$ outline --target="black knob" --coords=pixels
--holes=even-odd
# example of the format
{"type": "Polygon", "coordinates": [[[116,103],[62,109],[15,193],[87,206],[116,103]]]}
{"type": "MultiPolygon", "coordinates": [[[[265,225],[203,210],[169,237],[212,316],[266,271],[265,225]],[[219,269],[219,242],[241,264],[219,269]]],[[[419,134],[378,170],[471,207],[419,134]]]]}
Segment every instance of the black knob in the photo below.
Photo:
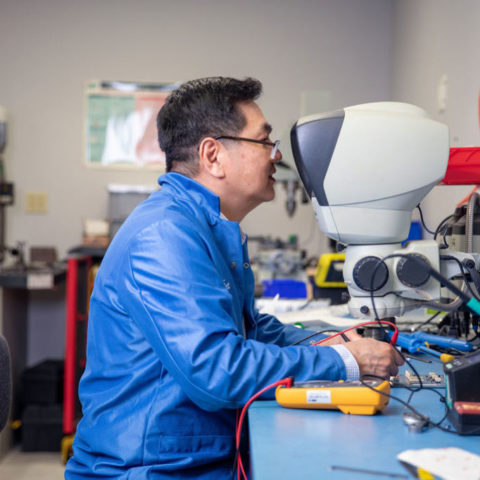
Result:
{"type": "Polygon", "coordinates": [[[347,291],[343,291],[342,293],[341,291],[341,303],[346,303],[350,300],[350,296],[347,291]]]}
{"type": "Polygon", "coordinates": [[[475,262],[473,260],[469,259],[465,259],[463,262],[464,266],[469,269],[471,269],[475,267],[475,262]]]}
{"type": "Polygon", "coordinates": [[[397,264],[396,273],[401,283],[411,288],[417,288],[425,284],[430,279],[430,264],[426,258],[423,255],[415,253],[401,258],[397,264]]]}
{"type": "Polygon", "coordinates": [[[375,256],[367,256],[357,262],[353,270],[353,278],[358,287],[366,291],[376,291],[382,288],[387,283],[389,276],[388,268],[384,262],[379,258],[375,256]]]}

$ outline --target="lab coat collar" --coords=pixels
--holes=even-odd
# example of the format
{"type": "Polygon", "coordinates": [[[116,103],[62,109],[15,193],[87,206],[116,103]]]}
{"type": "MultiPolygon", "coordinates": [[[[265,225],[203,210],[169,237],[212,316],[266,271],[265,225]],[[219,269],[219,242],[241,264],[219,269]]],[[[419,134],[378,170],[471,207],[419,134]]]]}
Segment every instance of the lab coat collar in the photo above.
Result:
{"type": "Polygon", "coordinates": [[[218,219],[237,224],[240,232],[242,245],[244,245],[247,239],[247,235],[243,231],[237,222],[231,222],[220,210],[220,199],[216,194],[212,192],[195,180],[182,174],[175,172],[169,172],[159,177],[158,182],[160,186],[168,185],[174,189],[178,195],[191,195],[194,201],[203,207],[206,211],[210,224],[215,225],[218,221],[218,219]]]}
{"type": "Polygon", "coordinates": [[[169,172],[159,177],[158,182],[161,187],[168,185],[170,187],[180,196],[191,196],[194,201],[207,211],[212,220],[220,216],[220,198],[214,193],[193,179],[177,172],[169,172]]]}

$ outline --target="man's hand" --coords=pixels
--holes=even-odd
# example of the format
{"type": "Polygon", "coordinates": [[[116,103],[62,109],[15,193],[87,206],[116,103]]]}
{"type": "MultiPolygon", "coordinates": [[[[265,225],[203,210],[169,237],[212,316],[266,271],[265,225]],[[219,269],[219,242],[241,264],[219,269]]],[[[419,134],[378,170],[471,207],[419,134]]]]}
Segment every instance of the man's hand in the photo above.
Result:
{"type": "Polygon", "coordinates": [[[374,375],[386,378],[397,375],[399,366],[405,363],[400,355],[390,344],[369,338],[364,338],[342,344],[353,354],[359,366],[360,371],[360,375],[374,375]]]}

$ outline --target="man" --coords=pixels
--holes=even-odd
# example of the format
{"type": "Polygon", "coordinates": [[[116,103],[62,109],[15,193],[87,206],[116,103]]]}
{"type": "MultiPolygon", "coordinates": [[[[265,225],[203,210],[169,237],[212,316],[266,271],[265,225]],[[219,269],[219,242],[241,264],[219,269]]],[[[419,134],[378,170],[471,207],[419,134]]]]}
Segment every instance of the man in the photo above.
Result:
{"type": "Polygon", "coordinates": [[[350,336],[354,341],[333,347],[287,346],[307,335],[304,331],[282,324],[272,316],[259,314],[254,305],[254,282],[247,251],[247,241],[238,224],[253,208],[274,198],[275,164],[282,158],[277,144],[270,141],[271,130],[255,100],[261,94],[261,83],[253,79],[239,80],[218,77],[187,82],[172,93],[159,113],[157,122],[160,145],[166,155],[167,173],[158,179],[162,189],[137,207],[118,232],[107,252],[97,276],[91,301],[86,369],[79,390],[84,415],[78,427],[74,445],[74,455],[67,465],[66,478],[168,479],[173,478],[230,478],[234,453],[235,410],[244,405],[253,394],[274,381],[290,376],[297,380],[357,378],[359,374],[368,373],[386,376],[396,373],[402,359],[388,344],[350,336]]]}

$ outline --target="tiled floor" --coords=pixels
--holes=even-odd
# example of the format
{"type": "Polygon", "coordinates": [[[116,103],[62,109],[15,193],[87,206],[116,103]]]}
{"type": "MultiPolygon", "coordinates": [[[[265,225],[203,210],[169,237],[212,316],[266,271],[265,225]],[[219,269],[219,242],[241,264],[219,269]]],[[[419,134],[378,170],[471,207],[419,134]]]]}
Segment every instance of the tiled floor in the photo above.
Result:
{"type": "Polygon", "coordinates": [[[56,453],[42,452],[27,453],[16,449],[10,451],[0,462],[0,480],[62,480],[64,477],[64,466],[61,460],[60,452],[56,453]]]}

